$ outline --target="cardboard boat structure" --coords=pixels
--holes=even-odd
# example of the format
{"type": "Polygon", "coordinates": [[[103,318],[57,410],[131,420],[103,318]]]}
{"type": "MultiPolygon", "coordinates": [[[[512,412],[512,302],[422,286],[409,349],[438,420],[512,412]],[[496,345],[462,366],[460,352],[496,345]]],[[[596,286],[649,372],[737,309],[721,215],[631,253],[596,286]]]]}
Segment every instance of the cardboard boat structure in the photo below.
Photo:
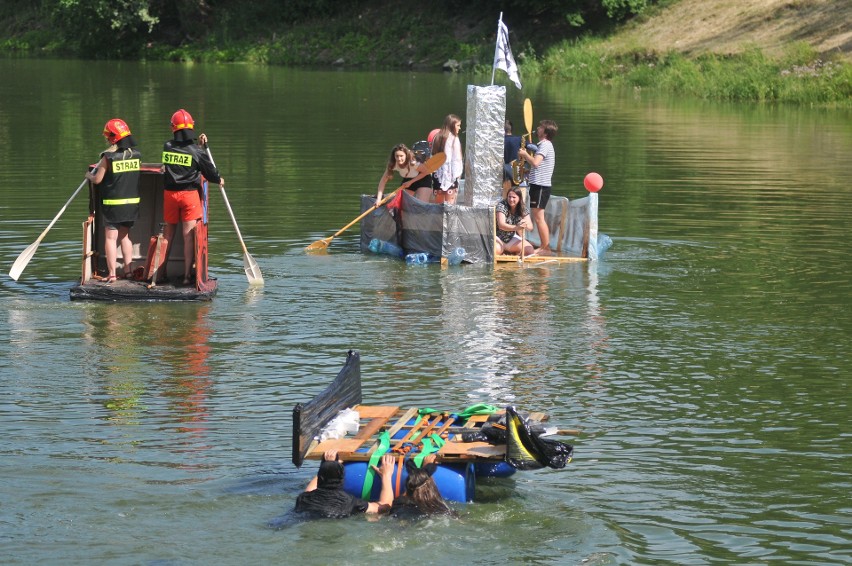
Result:
{"type": "MultiPolygon", "coordinates": [[[[104,248],[104,223],[101,201],[97,186],[89,182],[89,214],[83,223],[82,272],[80,282],[70,289],[71,300],[128,301],[209,301],[217,292],[217,280],[208,274],[208,212],[209,198],[207,181],[203,180],[201,194],[203,216],[193,232],[195,245],[194,278],[190,285],[182,285],[184,265],[183,251],[184,245],[181,230],[176,230],[173,240],[169,245],[162,236],[163,218],[163,177],[160,164],[143,163],[139,183],[140,202],[139,217],[130,230],[130,238],[133,243],[133,277],[107,283],[103,274],[107,272],[104,248]]],[[[125,271],[119,252],[117,274],[125,271]]]]}
{"type": "MultiPolygon", "coordinates": [[[[494,248],[496,229],[495,206],[503,196],[503,157],[506,92],[504,86],[469,86],[467,94],[467,122],[464,177],[456,205],[432,204],[417,200],[404,191],[398,207],[380,207],[361,222],[360,250],[364,253],[371,253],[371,241],[390,242],[388,248],[402,251],[394,255],[424,253],[430,260],[446,264],[459,248],[464,250],[464,262],[478,264],[520,263],[521,259],[518,255],[496,255],[494,248]]],[[[598,233],[598,194],[596,190],[581,198],[571,200],[563,196],[552,196],[545,209],[553,255],[525,257],[522,261],[532,263],[569,263],[596,260],[612,242],[607,235],[598,233]]],[[[361,212],[365,212],[377,204],[373,195],[361,195],[361,212]]],[[[537,247],[540,243],[534,228],[526,237],[537,247]]]]}
{"type": "Polygon", "coordinates": [[[411,458],[418,465],[427,454],[436,453],[438,465],[433,477],[442,496],[449,501],[473,502],[477,477],[509,477],[519,470],[564,467],[572,458],[573,446],[544,437],[553,433],[577,433],[577,431],[557,431],[542,424],[548,420],[546,413],[534,412],[524,416],[510,406],[502,410],[485,404],[475,405],[457,413],[425,408],[362,404],[360,364],[360,353],[349,350],[345,364],[331,384],[309,402],[297,404],[293,410],[292,461],[298,468],[307,460],[321,460],[325,451],[335,449],[345,468],[343,488],[349,493],[367,500],[378,500],[381,485],[371,468],[387,452],[397,457],[394,475],[395,497],[403,490],[407,475],[403,461],[411,458]],[[351,420],[353,412],[358,426],[340,425],[340,418],[351,420]]]}

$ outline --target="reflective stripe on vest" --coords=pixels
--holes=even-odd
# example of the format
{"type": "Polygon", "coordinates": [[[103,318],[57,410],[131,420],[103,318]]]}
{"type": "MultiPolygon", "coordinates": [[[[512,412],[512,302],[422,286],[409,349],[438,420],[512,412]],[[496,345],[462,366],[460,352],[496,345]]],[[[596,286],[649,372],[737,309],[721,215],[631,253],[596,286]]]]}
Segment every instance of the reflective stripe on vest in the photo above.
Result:
{"type": "Polygon", "coordinates": [[[103,205],[114,206],[130,204],[140,204],[140,197],[134,197],[136,198],[114,199],[103,199],[103,205]]]}

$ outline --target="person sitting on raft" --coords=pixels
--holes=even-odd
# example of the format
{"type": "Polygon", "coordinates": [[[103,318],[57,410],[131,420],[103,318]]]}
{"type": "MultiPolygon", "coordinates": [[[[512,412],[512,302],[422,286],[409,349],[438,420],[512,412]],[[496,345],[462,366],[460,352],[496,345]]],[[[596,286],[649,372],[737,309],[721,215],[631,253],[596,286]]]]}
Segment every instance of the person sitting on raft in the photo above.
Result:
{"type": "Polygon", "coordinates": [[[418,468],[414,461],[410,459],[406,460],[405,465],[408,474],[405,493],[394,499],[389,513],[394,516],[401,517],[444,514],[456,516],[455,512],[449,507],[441,495],[432,476],[437,469],[436,458],[435,454],[430,454],[423,460],[423,467],[418,468]]]}
{"type": "Polygon", "coordinates": [[[401,188],[408,190],[410,195],[425,202],[429,202],[432,190],[432,178],[425,166],[417,161],[412,151],[404,144],[397,144],[392,150],[384,172],[379,182],[377,190],[377,202],[381,202],[386,184],[394,178],[394,171],[399,172],[403,180],[401,188]]]}
{"type": "Polygon", "coordinates": [[[393,500],[392,478],[394,469],[394,456],[386,453],[382,458],[380,468],[372,468],[380,474],[382,482],[379,502],[367,502],[344,491],[343,487],[344,467],[342,461],[338,459],[338,451],[333,449],[324,453],[317,476],[310,481],[304,492],[297,497],[294,511],[307,514],[314,518],[344,518],[354,514],[363,513],[373,514],[389,512],[393,500]]]}
{"type": "Polygon", "coordinates": [[[531,255],[535,252],[533,246],[522,237],[523,230],[532,230],[532,224],[529,213],[524,206],[522,191],[517,185],[508,190],[506,198],[498,203],[496,207],[496,221],[497,227],[495,239],[495,253],[499,255],[506,254],[520,254],[523,242],[525,255],[531,255]]]}

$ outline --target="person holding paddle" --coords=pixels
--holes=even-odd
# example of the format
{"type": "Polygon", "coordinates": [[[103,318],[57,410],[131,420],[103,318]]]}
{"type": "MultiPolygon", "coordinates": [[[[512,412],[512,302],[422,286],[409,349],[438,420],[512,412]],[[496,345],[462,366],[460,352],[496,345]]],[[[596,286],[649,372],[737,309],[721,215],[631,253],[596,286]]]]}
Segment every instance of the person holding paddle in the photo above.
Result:
{"type": "Polygon", "coordinates": [[[209,181],[216,183],[223,188],[225,183],[205,148],[207,144],[207,135],[202,133],[198,138],[198,145],[195,140],[193,117],[184,109],[180,109],[174,113],[171,119],[173,139],[165,142],[162,157],[164,180],[164,220],[167,224],[164,233],[170,251],[177,224],[181,223],[184,242],[184,266],[183,285],[189,285],[191,281],[191,272],[194,259],[195,244],[193,236],[196,223],[203,218],[202,202],[200,193],[202,189],[202,175],[209,181]]]}
{"type": "Polygon", "coordinates": [[[436,204],[448,203],[455,204],[458,193],[459,181],[463,173],[464,163],[459,135],[462,123],[461,119],[452,113],[445,117],[442,128],[434,137],[432,143],[432,155],[442,152],[446,154],[446,161],[437,171],[435,175],[437,183],[433,192],[436,204]]]}
{"type": "Polygon", "coordinates": [[[400,188],[406,189],[414,197],[425,202],[429,201],[432,188],[431,181],[431,174],[424,164],[417,162],[413,152],[404,144],[397,144],[392,150],[384,172],[378,184],[376,201],[378,202],[382,200],[386,184],[393,179],[395,171],[399,173],[404,181],[400,188]]]}
{"type": "Polygon", "coordinates": [[[126,122],[117,118],[107,121],[102,134],[111,146],[103,152],[97,165],[84,176],[97,187],[96,193],[99,198],[103,215],[105,236],[104,247],[107,269],[106,285],[117,281],[117,253],[119,246],[122,251],[124,278],[132,277],[133,246],[129,236],[129,230],[138,218],[140,198],[138,188],[141,165],[141,153],[136,147],[136,143],[126,122]]]}
{"type": "Polygon", "coordinates": [[[522,191],[519,186],[514,186],[508,190],[506,198],[496,205],[496,220],[495,251],[496,255],[509,254],[520,254],[523,246],[524,255],[530,255],[534,253],[533,246],[522,237],[523,231],[533,229],[529,214],[524,205],[522,191]]]}
{"type": "Polygon", "coordinates": [[[552,142],[558,130],[557,124],[551,120],[542,120],[537,127],[536,132],[539,142],[536,153],[532,156],[523,146],[519,150],[519,157],[530,164],[531,168],[529,175],[529,192],[532,214],[540,239],[540,247],[535,253],[546,256],[552,254],[549,246],[550,234],[545,217],[545,209],[551,195],[551,181],[555,165],[555,152],[552,142]]]}

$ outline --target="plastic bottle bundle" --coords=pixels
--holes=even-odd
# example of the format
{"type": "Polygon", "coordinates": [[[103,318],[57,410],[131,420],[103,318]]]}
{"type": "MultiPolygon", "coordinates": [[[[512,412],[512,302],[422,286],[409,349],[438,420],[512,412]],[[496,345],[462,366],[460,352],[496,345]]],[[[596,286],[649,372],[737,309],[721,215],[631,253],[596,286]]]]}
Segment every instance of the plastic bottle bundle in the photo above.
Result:
{"type": "Polygon", "coordinates": [[[465,259],[466,253],[465,249],[461,247],[457,247],[447,256],[448,264],[451,265],[458,265],[465,259]]]}
{"type": "Polygon", "coordinates": [[[360,416],[358,412],[351,409],[344,409],[327,424],[317,437],[320,442],[329,439],[336,439],[341,438],[349,434],[356,434],[360,427],[360,416]]]}
{"type": "Polygon", "coordinates": [[[429,258],[428,254],[424,253],[411,253],[407,255],[406,254],[405,259],[406,263],[412,265],[420,265],[429,263],[429,258]]]}
{"type": "Polygon", "coordinates": [[[612,239],[607,235],[599,232],[597,246],[598,244],[598,258],[602,259],[606,251],[611,247],[613,243],[612,239]]]}
{"type": "Polygon", "coordinates": [[[378,254],[383,254],[401,258],[405,255],[403,249],[391,242],[381,240],[377,238],[375,238],[370,241],[369,248],[371,252],[378,254]]]}

